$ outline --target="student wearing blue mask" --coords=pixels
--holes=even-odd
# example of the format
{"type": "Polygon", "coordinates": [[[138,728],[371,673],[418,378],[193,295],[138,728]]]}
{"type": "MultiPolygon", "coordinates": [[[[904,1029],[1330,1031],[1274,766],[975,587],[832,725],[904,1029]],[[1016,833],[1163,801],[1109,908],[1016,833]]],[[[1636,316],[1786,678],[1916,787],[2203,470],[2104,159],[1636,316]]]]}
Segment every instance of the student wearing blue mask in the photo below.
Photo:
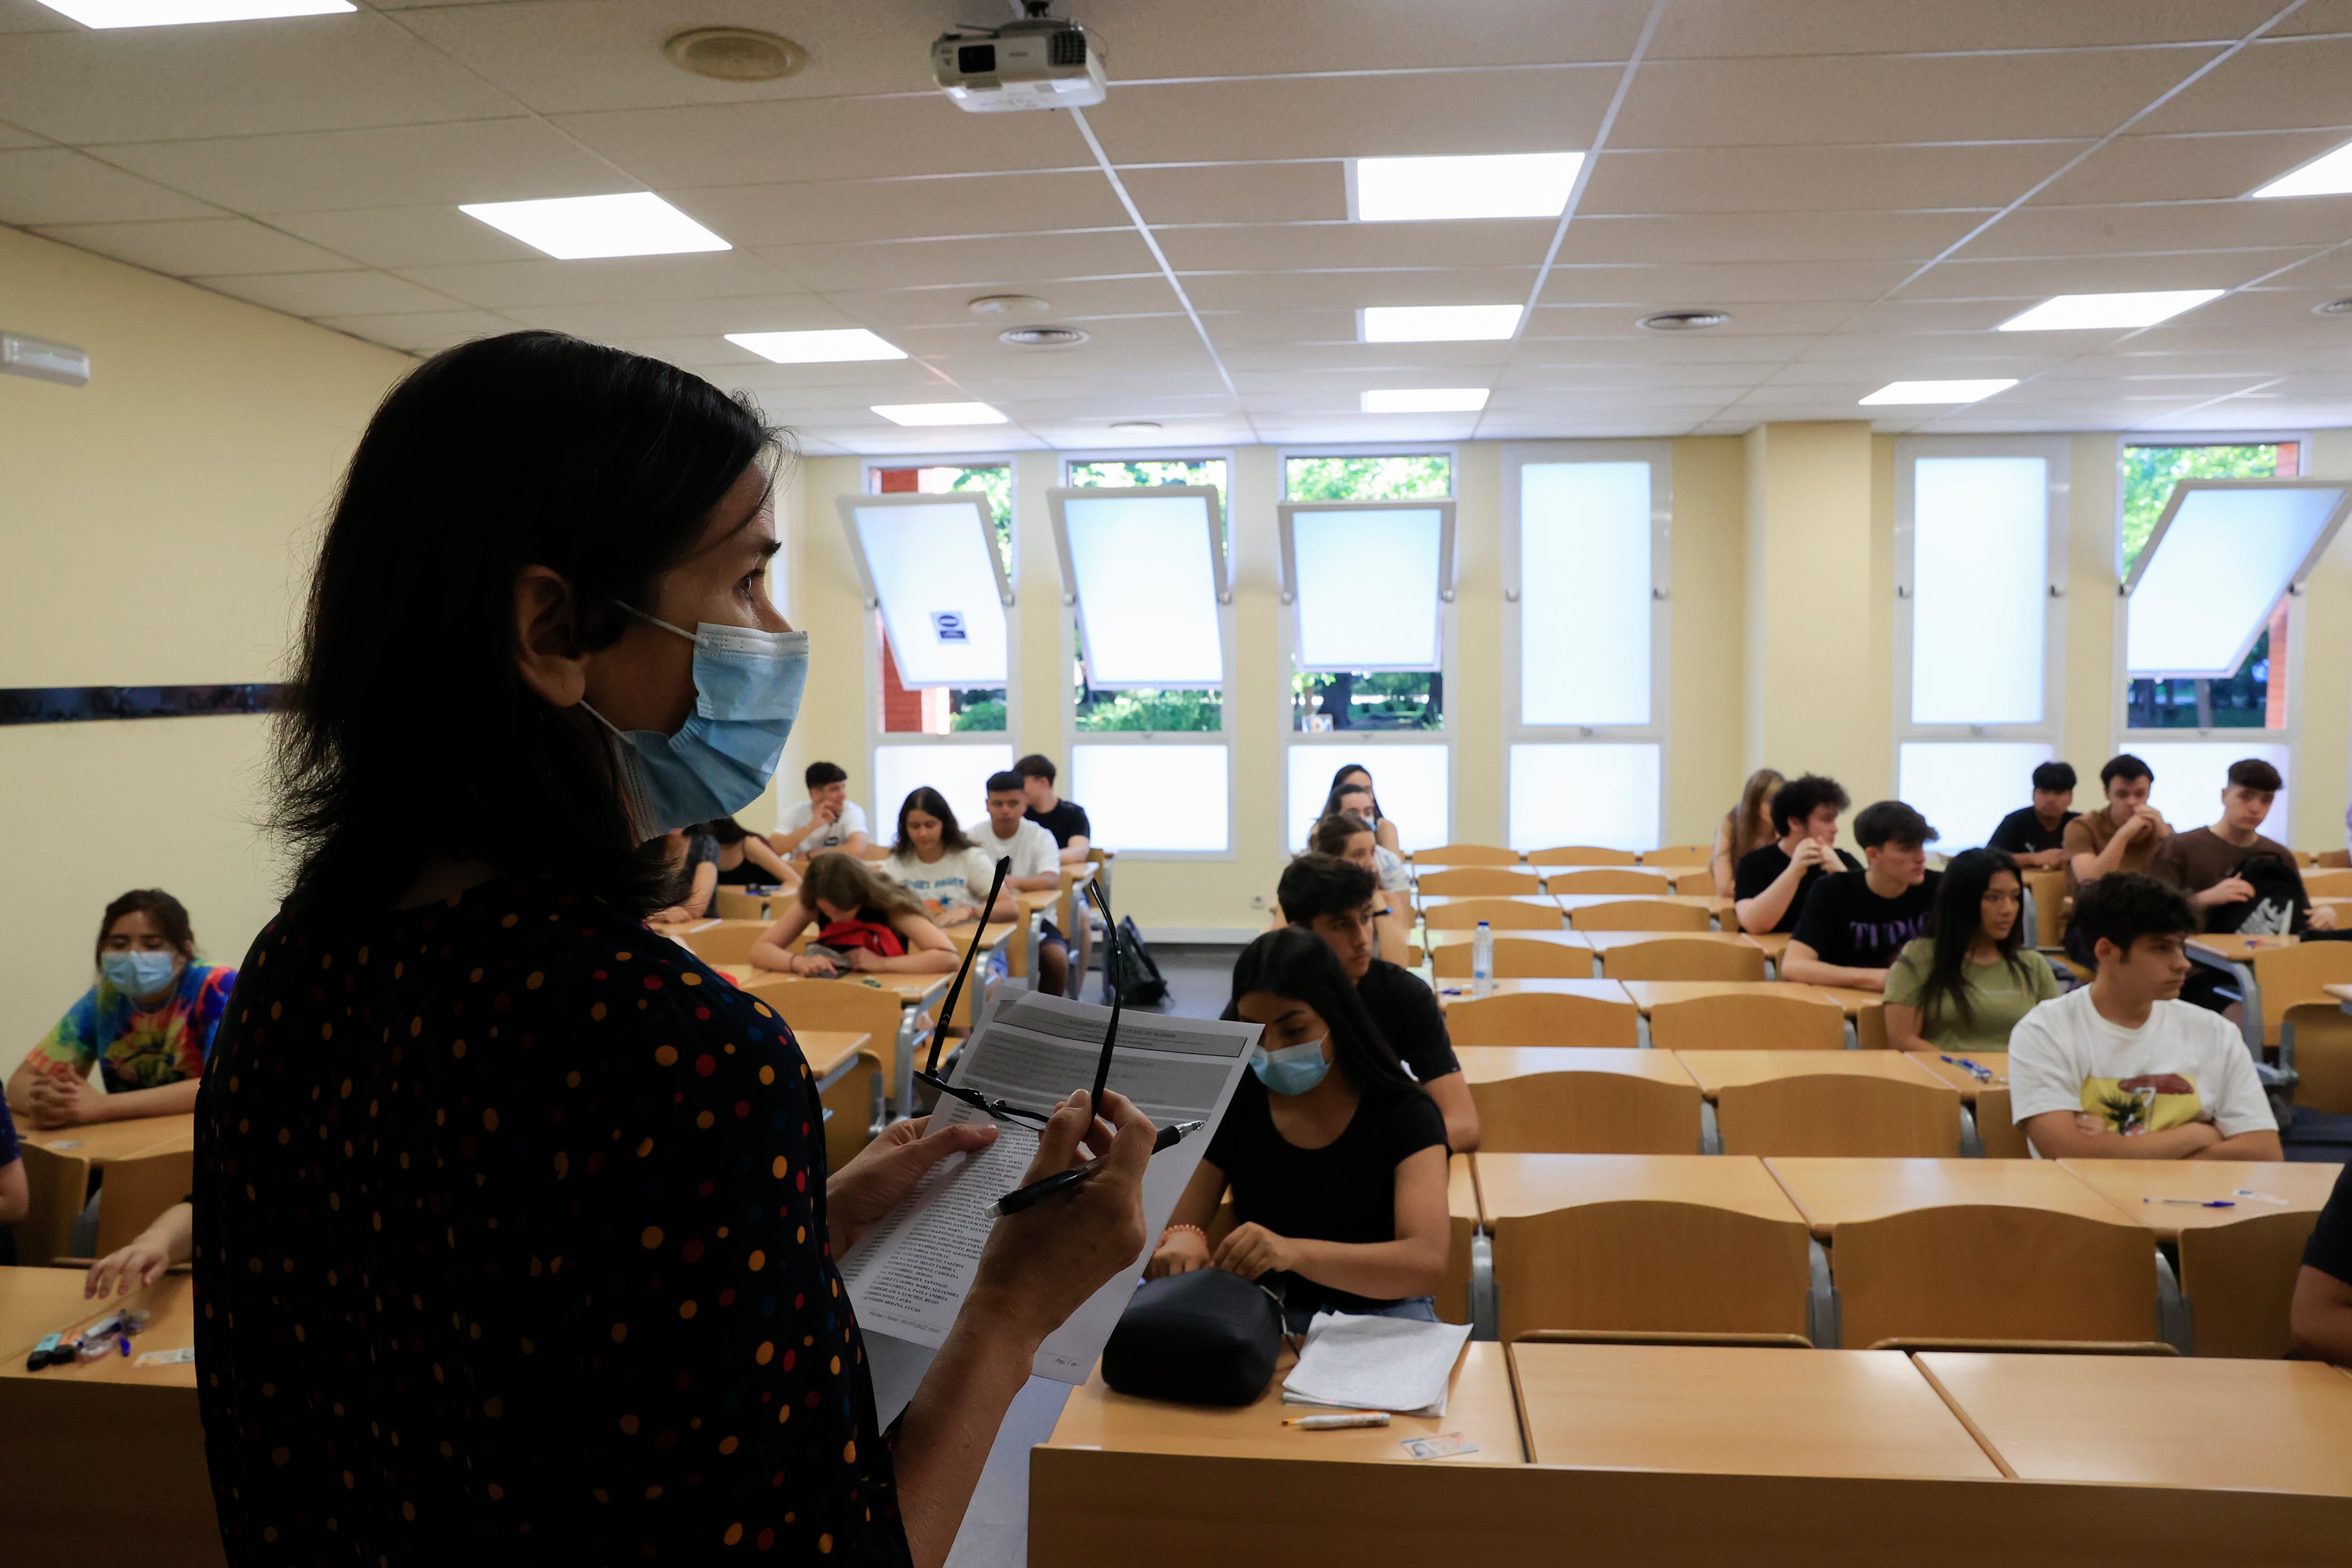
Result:
{"type": "Polygon", "coordinates": [[[1260,1045],[1147,1268],[1150,1277],[1214,1266],[1262,1281],[1283,1295],[1287,1326],[1302,1333],[1318,1311],[1436,1320],[1433,1297],[1444,1271],[1450,1241],[1445,1124],[1436,1105],[1402,1071],[1330,946],[1308,928],[1288,925],[1256,937],[1237,960],[1228,1016],[1265,1026],[1260,1045]],[[1237,1226],[1213,1249],[1205,1233],[1230,1186],[1237,1226]]]}
{"type": "Polygon", "coordinates": [[[107,905],[94,953],[99,972],[93,984],[27,1056],[9,1080],[6,1097],[27,1126],[47,1130],[95,1122],[184,1113],[195,1109],[199,1083],[236,975],[236,969],[197,963],[188,914],[178,899],[160,889],[135,889],[107,905]],[[89,1081],[94,1067],[104,1082],[104,1092],[89,1081]]]}

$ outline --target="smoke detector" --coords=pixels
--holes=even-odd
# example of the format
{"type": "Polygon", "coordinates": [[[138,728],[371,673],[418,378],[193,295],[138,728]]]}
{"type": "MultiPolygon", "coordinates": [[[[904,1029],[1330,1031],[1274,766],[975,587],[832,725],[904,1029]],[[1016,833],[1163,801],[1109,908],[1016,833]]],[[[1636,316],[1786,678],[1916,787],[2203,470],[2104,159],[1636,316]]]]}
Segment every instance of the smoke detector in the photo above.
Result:
{"type": "Polygon", "coordinates": [[[681,70],[709,78],[732,82],[763,82],[794,75],[803,68],[809,59],[806,51],[793,41],[773,34],[743,27],[719,26],[689,30],[672,37],[663,47],[666,57],[681,70]]]}
{"type": "Polygon", "coordinates": [[[1642,329],[1656,332],[1678,332],[1707,329],[1727,324],[1732,319],[1727,312],[1709,309],[1689,309],[1656,313],[1641,319],[1637,324],[1642,329]]]}

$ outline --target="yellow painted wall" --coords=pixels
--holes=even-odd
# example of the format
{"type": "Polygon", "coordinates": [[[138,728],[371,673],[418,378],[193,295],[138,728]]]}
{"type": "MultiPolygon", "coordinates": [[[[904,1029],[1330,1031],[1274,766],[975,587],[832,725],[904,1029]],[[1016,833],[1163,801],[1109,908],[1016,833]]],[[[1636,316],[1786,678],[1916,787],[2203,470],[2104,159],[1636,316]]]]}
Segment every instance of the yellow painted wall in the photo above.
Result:
{"type": "Polygon", "coordinates": [[[1663,837],[1670,843],[1710,842],[1717,823],[1734,800],[1748,771],[1743,730],[1747,605],[1745,444],[1738,436],[1676,439],[1672,445],[1673,543],[1669,690],[1667,810],[1663,837]]]}
{"type": "MultiPolygon", "coordinates": [[[[79,345],[92,355],[93,381],[82,389],[0,376],[0,686],[246,683],[278,679],[313,533],[356,436],[385,391],[413,360],[245,303],[0,227],[0,313],[9,328],[79,345]]],[[[12,893],[0,911],[0,1069],[9,1070],[89,981],[92,943],[104,903],[131,886],[163,885],[187,903],[205,956],[233,964],[273,910],[279,867],[255,831],[266,721],[238,716],[0,727],[0,883],[12,893]]]]}
{"type": "MultiPolygon", "coordinates": [[[[2301,622],[2303,641],[2299,664],[2301,727],[2293,785],[2293,846],[2312,850],[2345,847],[2347,836],[2346,809],[2352,791],[2352,527],[2346,528],[2332,543],[2307,584],[2301,622]]],[[[2352,430],[2315,432],[2309,473],[2319,477],[2352,477],[2352,430]]]]}

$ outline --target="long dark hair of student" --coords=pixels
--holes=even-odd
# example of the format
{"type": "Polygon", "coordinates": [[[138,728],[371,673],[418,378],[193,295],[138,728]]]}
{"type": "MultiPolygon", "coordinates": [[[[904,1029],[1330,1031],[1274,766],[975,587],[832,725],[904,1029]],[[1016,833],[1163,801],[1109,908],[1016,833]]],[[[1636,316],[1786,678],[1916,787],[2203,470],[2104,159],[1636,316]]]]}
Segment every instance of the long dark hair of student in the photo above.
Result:
{"type": "Polygon", "coordinates": [[[821,900],[854,913],[866,909],[923,914],[920,904],[897,883],[873,873],[862,861],[836,850],[818,854],[812,861],[795,896],[803,909],[822,918],[817,901],[821,900]]]}
{"type": "Polygon", "coordinates": [[[738,843],[750,836],[750,832],[730,816],[705,822],[698,831],[711,837],[723,846],[738,843]]]}
{"type": "Polygon", "coordinates": [[[1376,825],[1381,815],[1376,794],[1372,792],[1371,777],[1368,768],[1359,763],[1342,766],[1335,774],[1327,793],[1325,807],[1319,815],[1329,816],[1339,810],[1338,798],[1343,786],[1355,775],[1362,775],[1361,788],[1373,796],[1371,820],[1376,825]]]}
{"type": "Polygon", "coordinates": [[[1334,1061],[1359,1092],[1420,1091],[1381,1032],[1345,969],[1322,937],[1305,926],[1285,926],[1263,933],[1244,949],[1234,970],[1230,1018],[1241,998],[1252,991],[1265,991],[1309,1005],[1329,1026],[1334,1061]]]}
{"type": "Polygon", "coordinates": [[[640,912],[658,906],[665,871],[631,831],[605,733],[539,698],[522,680],[514,656],[516,580],[531,564],[561,573],[577,596],[577,635],[590,651],[612,645],[632,623],[624,604],[645,607],[657,578],[692,554],[713,510],[752,463],[782,456],[784,445],[750,407],[674,365],[551,332],[523,331],[471,342],[437,354],[395,386],[373,416],[352,457],[320,548],[275,742],[273,823],[298,859],[289,901],[380,910],[395,901],[432,855],[490,862],[507,873],[539,873],[640,912]]]}
{"type": "MultiPolygon", "coordinates": [[[[1923,1023],[1949,1020],[1964,1030],[1973,1025],[1973,1010],[1969,997],[1969,954],[1982,936],[1982,902],[1996,873],[2005,872],[2019,876],[2017,862],[2006,851],[1981,847],[1959,852],[1949,859],[1940,879],[1928,930],[1934,939],[1932,963],[1919,995],[1923,1023]]],[[[2022,911],[2007,936],[1996,944],[2000,959],[2021,979],[2026,970],[2018,955],[2022,945],[2024,923],[2022,911]]]]}
{"type": "Polygon", "coordinates": [[[922,786],[911,790],[903,802],[898,817],[893,854],[913,858],[917,852],[908,831],[907,820],[910,812],[919,810],[936,818],[941,824],[941,846],[943,852],[972,848],[970,839],[960,827],[957,817],[942,794],[933,787],[922,786]]]}
{"type": "Polygon", "coordinates": [[[190,918],[182,902],[162,889],[133,889],[119,896],[105,907],[93,952],[101,960],[107,938],[116,922],[128,914],[143,914],[154,924],[166,941],[185,958],[193,962],[194,946],[190,918]]]}

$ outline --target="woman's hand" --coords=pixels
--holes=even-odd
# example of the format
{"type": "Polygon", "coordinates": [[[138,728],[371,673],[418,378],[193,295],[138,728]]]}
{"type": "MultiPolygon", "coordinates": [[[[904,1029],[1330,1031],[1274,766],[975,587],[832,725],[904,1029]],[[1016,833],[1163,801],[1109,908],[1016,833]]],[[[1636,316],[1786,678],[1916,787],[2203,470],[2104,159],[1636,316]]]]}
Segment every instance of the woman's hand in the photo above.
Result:
{"type": "Polygon", "coordinates": [[[943,1158],[985,1149],[995,1141],[997,1130],[993,1123],[967,1123],[942,1129],[937,1136],[928,1136],[929,1116],[894,1123],[826,1181],[827,1215],[835,1256],[845,1254],[865,1231],[903,1200],[922,1176],[943,1158]]]}
{"type": "Polygon", "coordinates": [[[943,927],[959,926],[971,924],[978,920],[981,912],[970,904],[959,904],[945,909],[933,915],[934,923],[943,927]]]}
{"type": "Polygon", "coordinates": [[[682,923],[698,918],[682,906],[674,905],[655,912],[646,917],[647,924],[663,925],[682,923]]]}
{"type": "Polygon", "coordinates": [[[805,977],[829,978],[836,977],[839,972],[834,961],[827,957],[803,954],[794,956],[791,960],[791,972],[805,977]]]}
{"type": "Polygon", "coordinates": [[[105,1120],[108,1108],[105,1094],[82,1078],[65,1073],[44,1071],[34,1077],[28,1087],[24,1104],[19,1109],[27,1124],[38,1129],[57,1129],[105,1120]]]}
{"type": "Polygon", "coordinates": [[[144,1235],[92,1264],[85,1281],[85,1298],[100,1299],[142,1288],[160,1279],[172,1264],[166,1250],[144,1235]]]}
{"type": "Polygon", "coordinates": [[[1292,1270],[1296,1266],[1297,1248],[1293,1241],[1252,1222],[1237,1226],[1218,1248],[1213,1260],[1213,1265],[1253,1280],[1270,1272],[1292,1270]]]}
{"type": "Polygon", "coordinates": [[[1173,1230],[1164,1234],[1160,1246],[1147,1265],[1146,1278],[1153,1279],[1206,1269],[1213,1265],[1205,1238],[1190,1229],[1173,1230]]]}
{"type": "Polygon", "coordinates": [[[1136,1267],[1145,1243],[1140,1186],[1158,1131],[1151,1122],[1123,1096],[1108,1092],[1102,1102],[1108,1125],[1093,1116],[1087,1092],[1076,1091],[1059,1106],[1042,1132],[1037,1152],[1019,1185],[1026,1185],[1079,1164],[1079,1145],[1106,1149],[1101,1166],[1089,1179],[996,1223],[980,1261],[966,1311],[977,1311],[1031,1345],[1040,1343],[1108,1281],[1136,1267]]]}
{"type": "Polygon", "coordinates": [[[881,957],[867,948],[853,948],[847,954],[848,966],[853,971],[866,972],[879,971],[884,967],[881,957]]]}

